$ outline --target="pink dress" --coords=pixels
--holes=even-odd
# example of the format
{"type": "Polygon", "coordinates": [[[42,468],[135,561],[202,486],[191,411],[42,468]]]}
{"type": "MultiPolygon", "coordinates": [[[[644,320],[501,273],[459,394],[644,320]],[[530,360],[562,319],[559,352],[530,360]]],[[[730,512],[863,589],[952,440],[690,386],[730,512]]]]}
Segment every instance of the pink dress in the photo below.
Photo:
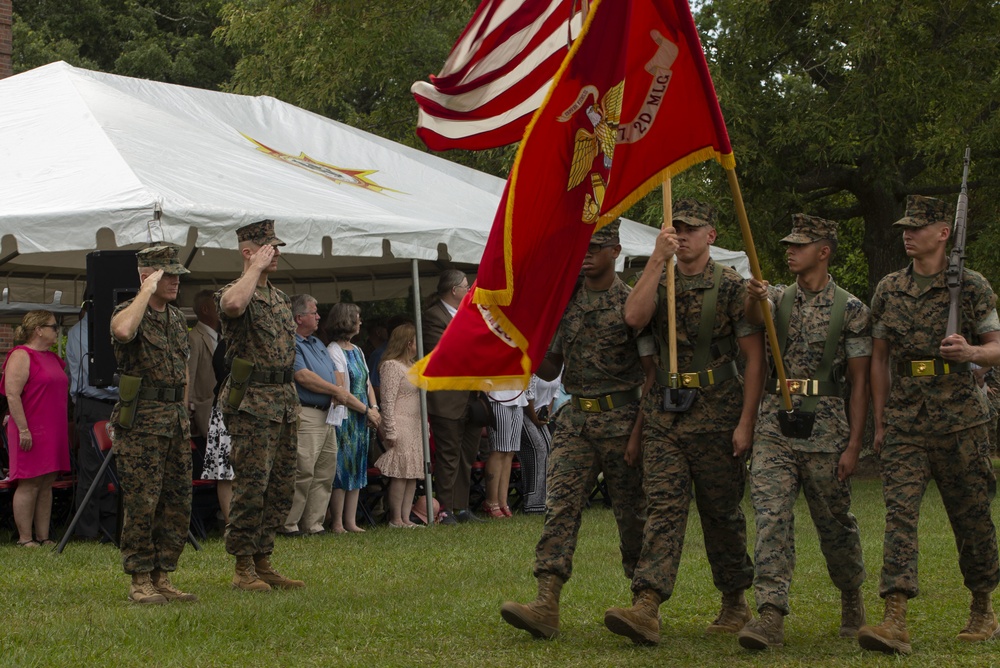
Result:
{"type": "Polygon", "coordinates": [[[64,370],[65,362],[52,351],[37,351],[25,346],[18,346],[11,350],[24,350],[29,356],[30,362],[28,380],[22,391],[21,396],[28,428],[31,432],[33,448],[26,452],[21,449],[18,429],[13,419],[8,420],[6,431],[8,444],[10,467],[9,479],[30,479],[54,472],[70,471],[69,440],[67,409],[69,382],[64,370]]]}
{"type": "Polygon", "coordinates": [[[418,479],[423,478],[423,456],[419,391],[407,378],[407,366],[398,360],[390,360],[380,364],[380,381],[382,426],[386,437],[395,440],[395,446],[388,449],[377,461],[375,465],[385,476],[393,478],[418,479]]]}

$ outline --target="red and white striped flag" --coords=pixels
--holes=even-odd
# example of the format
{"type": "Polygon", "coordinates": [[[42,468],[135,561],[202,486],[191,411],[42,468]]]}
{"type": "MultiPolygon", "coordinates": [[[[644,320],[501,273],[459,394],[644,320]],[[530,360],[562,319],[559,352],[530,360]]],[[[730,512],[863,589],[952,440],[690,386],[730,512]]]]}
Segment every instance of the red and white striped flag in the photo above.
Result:
{"type": "Polygon", "coordinates": [[[454,149],[477,150],[501,146],[520,141],[533,114],[541,105],[554,77],[582,26],[581,0],[483,0],[450,54],[441,72],[429,82],[417,81],[410,88],[420,108],[416,133],[431,150],[454,149]]]}

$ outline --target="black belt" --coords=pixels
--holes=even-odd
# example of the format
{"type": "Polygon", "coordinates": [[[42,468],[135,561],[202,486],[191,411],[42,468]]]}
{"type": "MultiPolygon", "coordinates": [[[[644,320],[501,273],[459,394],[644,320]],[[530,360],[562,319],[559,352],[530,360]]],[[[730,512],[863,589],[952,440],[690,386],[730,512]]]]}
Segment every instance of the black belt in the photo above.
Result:
{"type": "Polygon", "coordinates": [[[631,390],[613,393],[596,397],[581,397],[574,395],[571,398],[571,402],[574,407],[582,411],[590,413],[597,413],[604,412],[616,409],[633,402],[641,398],[641,387],[637,387],[631,390]]]}
{"type": "Polygon", "coordinates": [[[165,402],[178,402],[183,401],[185,388],[183,385],[178,387],[149,387],[139,388],[138,397],[140,400],[165,402]]]}
{"type": "Polygon", "coordinates": [[[283,384],[292,382],[293,378],[293,369],[281,369],[279,370],[256,370],[252,373],[250,378],[252,382],[259,384],[283,384]]]}
{"type": "Polygon", "coordinates": [[[330,404],[324,405],[326,406],[321,405],[302,402],[300,402],[303,408],[310,408],[325,411],[329,410],[330,404]]]}
{"type": "Polygon", "coordinates": [[[656,369],[656,380],[662,387],[673,389],[690,388],[699,388],[721,383],[737,376],[737,370],[735,360],[719,367],[698,372],[680,373],[671,374],[660,369],[656,369]]]}
{"type": "MultiPolygon", "coordinates": [[[[811,379],[795,379],[787,378],[785,382],[790,394],[803,396],[807,397],[812,396],[840,396],[841,392],[841,387],[839,383],[835,381],[823,381],[811,379]]],[[[767,391],[772,394],[780,394],[780,386],[779,379],[773,377],[768,379],[766,386],[767,391]]]]}
{"type": "Polygon", "coordinates": [[[969,363],[950,363],[938,357],[924,360],[898,360],[896,364],[896,373],[901,376],[908,377],[914,377],[937,376],[970,371],[971,367],[969,363]]]}
{"type": "Polygon", "coordinates": [[[78,397],[89,401],[98,402],[103,404],[112,406],[117,403],[117,399],[102,398],[98,398],[85,395],[80,395],[78,397]]]}

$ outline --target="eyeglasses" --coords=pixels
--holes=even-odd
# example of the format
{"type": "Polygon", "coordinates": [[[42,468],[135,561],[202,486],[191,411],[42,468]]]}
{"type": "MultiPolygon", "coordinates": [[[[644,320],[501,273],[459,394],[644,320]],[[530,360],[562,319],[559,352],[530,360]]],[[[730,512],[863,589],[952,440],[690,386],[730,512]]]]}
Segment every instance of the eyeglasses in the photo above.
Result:
{"type": "Polygon", "coordinates": [[[58,331],[59,327],[55,324],[43,324],[45,325],[40,325],[37,327],[44,328],[50,328],[54,331],[58,331]]]}
{"type": "Polygon", "coordinates": [[[299,315],[306,316],[317,316],[319,315],[318,311],[312,311],[308,312],[304,312],[299,315]]]}
{"type": "Polygon", "coordinates": [[[587,251],[587,254],[591,255],[595,255],[604,249],[618,245],[616,241],[612,243],[607,243],[603,244],[593,243],[589,244],[587,251]]]}
{"type": "Polygon", "coordinates": [[[458,285],[453,288],[457,290],[468,291],[470,288],[468,284],[467,284],[463,284],[465,285],[458,285]]]}

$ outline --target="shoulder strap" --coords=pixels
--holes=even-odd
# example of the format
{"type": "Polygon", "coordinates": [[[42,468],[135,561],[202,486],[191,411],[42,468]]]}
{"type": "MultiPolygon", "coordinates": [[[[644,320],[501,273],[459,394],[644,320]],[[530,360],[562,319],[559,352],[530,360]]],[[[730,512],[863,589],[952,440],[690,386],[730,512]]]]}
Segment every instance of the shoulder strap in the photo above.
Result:
{"type": "Polygon", "coordinates": [[[692,371],[700,371],[706,369],[709,359],[716,316],[716,309],[723,270],[723,265],[716,263],[714,270],[712,288],[705,293],[703,300],[698,334],[691,365],[692,371]]]}
{"type": "Polygon", "coordinates": [[[783,356],[787,348],[787,343],[788,331],[790,323],[791,312],[794,305],[796,293],[796,284],[793,284],[787,287],[782,296],[777,315],[776,331],[780,354],[783,356]]]}
{"type": "MultiPolygon", "coordinates": [[[[835,294],[831,312],[827,337],[825,343],[823,356],[814,376],[816,380],[824,381],[832,380],[833,362],[844,326],[846,307],[849,297],[847,291],[835,285],[835,294]]],[[[814,412],[819,396],[805,397],[801,405],[803,411],[814,412]]]]}

